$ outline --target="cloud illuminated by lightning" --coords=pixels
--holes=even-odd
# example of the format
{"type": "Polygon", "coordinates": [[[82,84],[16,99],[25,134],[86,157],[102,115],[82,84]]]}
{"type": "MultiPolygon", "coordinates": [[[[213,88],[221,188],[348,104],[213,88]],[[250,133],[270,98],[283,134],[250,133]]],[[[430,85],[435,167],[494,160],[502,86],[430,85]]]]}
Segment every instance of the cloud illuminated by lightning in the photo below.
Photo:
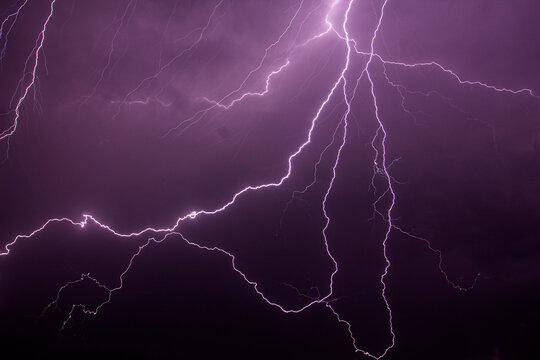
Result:
{"type": "MultiPolygon", "coordinates": [[[[435,61],[408,63],[385,59],[375,52],[375,46],[389,0],[385,0],[380,7],[376,25],[370,37],[370,49],[366,52],[359,50],[355,39],[351,37],[349,30],[353,21],[351,12],[356,0],[336,0],[329,4],[324,19],[325,30],[311,35],[306,41],[291,44],[284,60],[278,68],[269,69],[262,77],[266,86],[261,90],[246,89],[246,83],[262,71],[271,51],[280,44],[296,23],[304,24],[308,17],[301,21],[300,15],[305,3],[301,0],[282,32],[266,47],[257,64],[239,81],[239,85],[217,100],[201,97],[209,105],[169,130],[165,135],[177,130],[182,126],[200,121],[210,110],[228,111],[236,104],[250,97],[263,97],[272,91],[272,79],[287,76],[287,67],[295,60],[294,51],[327,36],[333,36],[345,45],[346,51],[342,56],[344,64],[329,91],[320,103],[312,109],[311,123],[303,141],[287,159],[287,171],[276,179],[262,184],[248,186],[234,193],[228,201],[211,209],[200,209],[191,211],[181,216],[170,227],[158,228],[150,227],[126,233],[117,231],[93,215],[85,214],[80,222],[67,217],[47,219],[39,228],[25,234],[18,235],[6,245],[0,256],[6,256],[12,253],[17,243],[35,237],[53,223],[63,223],[83,229],[90,221],[115,236],[129,238],[144,236],[148,238],[133,254],[120,276],[116,287],[108,287],[87,272],[60,287],[54,300],[44,307],[42,317],[57,304],[66,289],[88,280],[105,292],[105,300],[93,308],[81,303],[71,305],[71,309],[61,325],[62,329],[70,322],[75,311],[80,310],[86,315],[95,315],[112,300],[113,294],[122,289],[124,280],[135,261],[145,248],[153,244],[159,244],[170,238],[179,238],[187,244],[204,251],[222,254],[230,259],[232,268],[254,291],[263,301],[285,313],[301,313],[316,304],[323,304],[348,331],[355,351],[374,359],[382,359],[394,347],[396,340],[392,319],[392,311],[387,294],[387,278],[391,264],[386,248],[393,230],[425,243],[429,250],[436,254],[439,260],[439,269],[449,284],[459,291],[472,290],[479,277],[478,273],[470,286],[460,285],[452,281],[444,269],[441,251],[432,246],[429,240],[398,227],[391,216],[398,197],[394,188],[395,181],[389,170],[393,160],[388,158],[387,148],[388,134],[380,109],[373,64],[379,62],[386,66],[394,66],[405,70],[432,67],[450,76],[461,85],[479,86],[488,90],[513,95],[526,95],[539,98],[531,89],[513,89],[498,87],[479,81],[465,80],[453,71],[435,61]],[[332,141],[323,149],[315,166],[313,181],[301,190],[296,190],[293,194],[304,192],[317,181],[317,169],[324,154],[334,144],[339,145],[332,164],[332,174],[320,205],[325,220],[321,233],[326,253],[334,267],[328,277],[328,291],[315,297],[306,296],[307,303],[295,308],[288,308],[263,293],[258,284],[236,266],[234,254],[222,248],[203,246],[186,238],[179,230],[181,223],[207,216],[217,216],[236,204],[238,199],[248,193],[264,189],[280,187],[290,178],[299,155],[309,146],[322,114],[332,100],[338,97],[345,105],[345,109],[332,137],[332,141]],[[377,128],[372,140],[374,176],[384,179],[384,188],[373,204],[375,213],[385,221],[386,229],[381,244],[385,267],[380,277],[381,297],[387,310],[389,338],[388,344],[382,352],[375,354],[361,348],[353,330],[354,326],[337,311],[334,305],[334,280],[339,271],[339,264],[332,252],[332,245],[327,233],[332,218],[327,210],[327,202],[332,193],[340,164],[341,155],[347,144],[350,127],[351,106],[354,102],[361,79],[367,79],[377,128]],[[366,61],[358,77],[351,76],[351,61],[356,55],[366,61]],[[336,23],[333,19],[337,17],[339,5],[344,6],[342,22],[336,23]],[[388,203],[383,211],[378,209],[383,199],[388,203]]],[[[20,82],[24,90],[17,96],[13,110],[14,118],[12,124],[0,133],[0,141],[8,141],[16,132],[18,124],[21,119],[20,110],[30,91],[35,87],[40,58],[45,43],[47,27],[53,17],[55,0],[50,1],[50,11],[37,38],[36,43],[27,61],[34,60],[28,78],[26,70],[20,82]]],[[[165,69],[173,66],[175,62],[200,44],[209,28],[216,13],[225,1],[221,0],[215,4],[204,25],[191,31],[185,38],[198,33],[196,40],[168,61],[163,61],[161,52],[157,71],[143,79],[118,102],[117,116],[124,105],[134,103],[146,104],[150,100],[132,100],[141,88],[159,77],[165,69]]],[[[125,8],[111,42],[106,64],[87,99],[94,96],[111,64],[116,40],[130,8],[136,5],[131,0],[125,8]]],[[[4,57],[7,38],[20,13],[29,0],[26,0],[2,21],[0,28],[0,41],[4,35],[4,48],[1,53],[0,60],[4,57]],[[5,27],[11,24],[6,32],[5,27]]],[[[399,91],[403,89],[388,78],[385,67],[385,80],[399,91]]],[[[400,92],[403,110],[408,111],[404,106],[404,95],[400,92]]]]}

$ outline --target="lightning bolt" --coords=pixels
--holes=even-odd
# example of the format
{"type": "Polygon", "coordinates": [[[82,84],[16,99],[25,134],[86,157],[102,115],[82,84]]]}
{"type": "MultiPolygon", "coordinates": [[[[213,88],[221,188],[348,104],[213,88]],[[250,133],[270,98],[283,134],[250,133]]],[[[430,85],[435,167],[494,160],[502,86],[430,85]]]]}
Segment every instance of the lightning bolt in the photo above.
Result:
{"type": "MultiPolygon", "coordinates": [[[[396,181],[390,173],[390,168],[397,159],[389,159],[387,148],[389,135],[381,112],[374,73],[377,62],[383,65],[385,81],[399,92],[403,111],[414,117],[405,105],[405,93],[410,93],[405,87],[392,81],[386,71],[386,67],[394,66],[405,70],[427,68],[433,68],[451,77],[461,85],[476,86],[491,91],[513,95],[525,95],[540,99],[532,90],[527,88],[515,90],[478,81],[465,80],[455,72],[435,61],[408,63],[385,59],[374,51],[389,0],[385,0],[380,7],[376,25],[371,35],[369,51],[361,51],[349,31],[352,20],[351,10],[357,0],[334,1],[329,5],[324,21],[326,28],[303,42],[298,43],[298,35],[311,14],[322,5],[310,11],[301,22],[300,16],[305,4],[301,0],[283,31],[265,49],[257,64],[239,81],[239,85],[217,100],[204,96],[199,97],[209,105],[169,130],[165,136],[185,125],[191,126],[202,119],[211,110],[228,111],[235,105],[249,97],[263,97],[271,91],[272,78],[286,76],[289,65],[295,61],[295,51],[323,37],[333,35],[345,45],[344,63],[330,90],[314,110],[305,138],[287,158],[287,170],[281,177],[263,184],[247,186],[233,194],[228,201],[212,209],[193,210],[178,218],[172,226],[161,228],[149,227],[132,232],[120,232],[89,214],[84,214],[80,221],[65,217],[48,219],[38,228],[25,234],[18,235],[5,245],[5,249],[0,256],[9,256],[18,242],[36,237],[54,223],[61,223],[84,229],[90,222],[116,237],[131,238],[144,236],[148,239],[133,253],[114,287],[105,285],[88,272],[60,287],[55,298],[43,308],[42,316],[46,316],[58,303],[66,289],[85,282],[92,283],[105,294],[104,300],[92,308],[84,303],[72,304],[69,313],[62,323],[61,329],[71,322],[76,311],[80,311],[85,315],[95,315],[112,300],[114,294],[123,288],[125,278],[141,253],[150,245],[158,245],[171,238],[176,238],[204,252],[217,253],[230,259],[232,269],[264,302],[284,313],[300,313],[318,304],[323,304],[346,329],[355,351],[373,359],[383,359],[396,344],[392,310],[387,293],[388,288],[387,279],[391,266],[388,250],[388,245],[392,232],[396,231],[426,244],[427,248],[439,258],[438,266],[447,283],[459,291],[471,290],[479,279],[480,273],[469,286],[460,285],[452,281],[443,266],[442,252],[434,247],[429,240],[397,226],[392,215],[397,199],[394,185],[396,181]],[[281,187],[292,176],[295,161],[312,142],[312,138],[323,113],[333,99],[338,97],[345,106],[329,143],[321,151],[315,164],[312,181],[302,189],[293,191],[291,199],[286,205],[282,217],[296,195],[304,193],[318,181],[317,173],[324,155],[336,144],[337,148],[331,167],[331,176],[320,205],[324,220],[321,232],[326,254],[334,267],[328,277],[328,290],[322,295],[317,287],[317,296],[306,295],[296,290],[308,302],[296,308],[284,307],[279,301],[272,299],[260,290],[260,285],[237,267],[235,255],[225,249],[201,245],[185,237],[179,229],[183,222],[192,221],[205,216],[217,216],[236,204],[239,198],[249,193],[265,189],[281,187]],[[354,335],[353,325],[338,312],[335,305],[334,282],[339,272],[338,259],[333,255],[331,243],[327,233],[332,220],[328,207],[328,200],[333,193],[335,181],[338,176],[341,157],[350,133],[352,106],[362,79],[367,80],[377,128],[371,142],[373,153],[373,179],[371,184],[377,195],[373,204],[374,213],[384,220],[386,228],[381,243],[382,255],[385,265],[380,277],[381,299],[387,309],[389,341],[385,349],[378,354],[363,349],[357,344],[361,341],[354,335]],[[271,69],[265,67],[272,50],[282,44],[297,22],[301,23],[296,36],[277,68],[271,69]],[[265,85],[262,90],[246,90],[246,84],[263,69],[268,71],[263,77],[265,85]],[[362,57],[365,61],[360,73],[356,78],[351,75],[353,57],[362,57]],[[338,25],[333,21],[340,4],[344,6],[343,19],[338,25]],[[384,190],[377,189],[374,181],[379,178],[383,179],[384,190]],[[379,208],[384,199],[387,204],[383,211],[379,208]]],[[[223,5],[224,0],[220,0],[214,5],[204,25],[189,32],[184,39],[198,33],[196,40],[168,61],[163,61],[163,55],[160,49],[157,71],[143,79],[118,102],[117,116],[124,105],[134,103],[147,104],[152,97],[148,97],[144,100],[131,100],[140,89],[163,74],[164,71],[202,42],[218,9],[223,5]]],[[[33,59],[30,79],[26,81],[26,70],[19,84],[26,84],[13,109],[15,115],[12,125],[0,133],[0,140],[8,140],[15,134],[20,117],[20,109],[35,85],[47,27],[53,16],[55,0],[51,0],[49,12],[27,63],[33,59]]],[[[94,96],[111,65],[117,38],[129,12],[137,4],[132,0],[126,6],[113,36],[107,57],[107,62],[86,101],[94,96]]],[[[18,17],[29,0],[26,0],[2,21],[0,28],[0,42],[7,25],[12,21],[6,34],[0,60],[4,57],[8,36],[18,17]]]]}
{"type": "MultiPolygon", "coordinates": [[[[44,46],[46,30],[54,12],[54,7],[56,0],[50,2],[50,11],[36,40],[35,46],[27,60],[27,63],[32,56],[34,59],[34,63],[30,75],[30,80],[24,89],[21,96],[18,99],[14,110],[15,116],[11,125],[0,133],[0,141],[6,140],[7,144],[6,159],[7,159],[9,151],[9,139],[16,131],[20,116],[21,107],[31,89],[34,87],[37,77],[37,71],[39,63],[39,56],[44,46]]],[[[8,35],[20,12],[26,4],[26,0],[17,10],[14,14],[10,14],[2,23],[2,28],[6,22],[10,17],[14,17],[13,23],[8,32],[8,35]]],[[[22,85],[26,77],[26,65],[20,83],[22,85]]],[[[7,44],[7,36],[6,38],[4,48],[1,53],[4,54],[5,47],[7,44]]]]}

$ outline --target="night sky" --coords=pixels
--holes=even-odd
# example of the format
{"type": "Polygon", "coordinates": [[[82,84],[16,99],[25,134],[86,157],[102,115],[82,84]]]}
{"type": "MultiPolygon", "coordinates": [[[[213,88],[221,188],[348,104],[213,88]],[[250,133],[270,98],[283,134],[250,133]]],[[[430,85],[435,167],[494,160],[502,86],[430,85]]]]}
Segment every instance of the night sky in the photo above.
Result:
{"type": "Polygon", "coordinates": [[[540,358],[540,7],[538,0],[116,0],[13,0],[0,2],[0,330],[0,350],[21,356],[68,358],[115,356],[138,358],[363,359],[384,355],[384,359],[528,360],[540,358]]]}

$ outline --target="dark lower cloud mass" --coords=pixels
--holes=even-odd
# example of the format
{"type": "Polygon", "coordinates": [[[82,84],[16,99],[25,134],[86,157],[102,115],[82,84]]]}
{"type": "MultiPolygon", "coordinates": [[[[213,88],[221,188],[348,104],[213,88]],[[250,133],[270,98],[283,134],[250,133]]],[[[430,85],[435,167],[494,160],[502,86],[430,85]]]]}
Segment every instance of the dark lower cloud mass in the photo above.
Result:
{"type": "Polygon", "coordinates": [[[106,356],[143,358],[366,359],[538,359],[540,278],[540,3],[535,0],[297,0],[113,0],[11,0],[0,4],[0,351],[24,357],[95,358],[106,356]]]}

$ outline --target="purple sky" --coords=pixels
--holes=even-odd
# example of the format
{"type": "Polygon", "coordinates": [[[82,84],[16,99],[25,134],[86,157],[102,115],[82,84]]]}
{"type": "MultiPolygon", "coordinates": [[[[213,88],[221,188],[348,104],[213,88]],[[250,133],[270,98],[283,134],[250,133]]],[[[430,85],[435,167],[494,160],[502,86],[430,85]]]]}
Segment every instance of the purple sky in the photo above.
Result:
{"type": "Polygon", "coordinates": [[[387,0],[359,0],[333,1],[205,0],[54,1],[42,48],[40,34],[51,9],[51,1],[16,0],[0,5],[0,114],[0,239],[0,346],[34,354],[48,352],[65,356],[117,354],[145,357],[209,357],[369,359],[363,352],[391,359],[532,359],[538,356],[540,281],[539,207],[540,201],[540,5],[537,0],[387,0]],[[163,232],[149,230],[135,236],[117,236],[147,229],[172,228],[181,235],[163,232]],[[71,219],[51,223],[29,238],[15,238],[39,229],[50,219],[71,219]],[[219,212],[185,219],[190,212],[203,210],[219,212]],[[276,183],[281,184],[237,194],[247,187],[276,183]],[[315,302],[299,314],[284,314],[282,309],[297,310],[315,302]],[[384,14],[369,54],[383,5],[384,14]],[[391,265],[381,284],[386,265],[385,253],[391,265]]]}

